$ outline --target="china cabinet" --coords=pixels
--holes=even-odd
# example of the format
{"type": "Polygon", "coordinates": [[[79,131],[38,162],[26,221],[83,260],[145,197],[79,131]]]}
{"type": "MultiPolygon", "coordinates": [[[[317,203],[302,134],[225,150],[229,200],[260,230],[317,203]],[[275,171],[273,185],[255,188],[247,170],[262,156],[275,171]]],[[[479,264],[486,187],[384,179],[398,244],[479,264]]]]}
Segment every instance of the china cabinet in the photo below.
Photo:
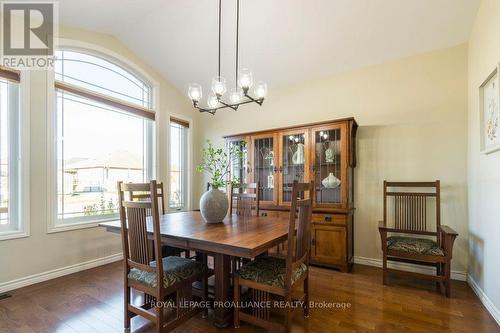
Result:
{"type": "Polygon", "coordinates": [[[332,121],[226,136],[227,145],[246,143],[245,153],[243,158],[233,163],[231,176],[246,183],[253,182],[260,184],[259,189],[261,216],[287,216],[291,198],[291,186],[294,180],[301,182],[314,181],[315,189],[313,196],[313,219],[311,231],[311,263],[348,271],[352,265],[354,253],[353,231],[354,209],[353,197],[354,169],[356,165],[355,144],[357,125],[353,118],[346,118],[332,121]]]}

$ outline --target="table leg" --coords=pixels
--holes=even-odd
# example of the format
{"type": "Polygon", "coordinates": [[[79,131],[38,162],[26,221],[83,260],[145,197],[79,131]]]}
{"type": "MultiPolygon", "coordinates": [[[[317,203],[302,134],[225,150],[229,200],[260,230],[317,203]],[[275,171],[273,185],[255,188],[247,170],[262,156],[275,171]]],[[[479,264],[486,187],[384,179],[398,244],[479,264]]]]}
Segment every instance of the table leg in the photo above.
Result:
{"type": "Polygon", "coordinates": [[[217,328],[223,328],[229,326],[232,319],[233,309],[224,305],[224,302],[232,300],[232,296],[230,290],[230,257],[222,254],[214,254],[215,287],[214,310],[215,317],[214,324],[217,328]]]}

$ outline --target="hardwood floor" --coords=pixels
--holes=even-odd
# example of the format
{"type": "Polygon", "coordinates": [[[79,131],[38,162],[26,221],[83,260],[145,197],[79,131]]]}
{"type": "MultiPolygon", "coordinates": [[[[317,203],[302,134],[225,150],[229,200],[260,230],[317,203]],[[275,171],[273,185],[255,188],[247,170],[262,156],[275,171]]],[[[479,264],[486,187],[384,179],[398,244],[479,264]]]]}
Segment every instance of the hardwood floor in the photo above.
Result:
{"type": "MultiPolygon", "coordinates": [[[[500,332],[499,328],[472,291],[464,282],[453,281],[452,298],[448,299],[436,292],[434,283],[430,282],[390,277],[390,286],[382,286],[381,279],[382,271],[377,268],[355,265],[352,273],[342,273],[326,269],[311,267],[311,301],[325,301],[350,303],[352,307],[344,309],[312,309],[310,318],[306,320],[299,316],[294,317],[294,332],[452,332],[500,332]]],[[[101,332],[99,333],[122,332],[122,263],[115,263],[20,289],[11,293],[12,297],[0,301],[0,333],[10,333],[75,332],[80,333],[101,332]]],[[[203,320],[200,315],[178,328],[175,332],[239,332],[265,332],[244,322],[239,330],[231,327],[218,331],[212,324],[211,318],[203,320]]],[[[134,318],[132,322],[132,332],[144,333],[153,331],[148,322],[139,318],[134,318]]]]}

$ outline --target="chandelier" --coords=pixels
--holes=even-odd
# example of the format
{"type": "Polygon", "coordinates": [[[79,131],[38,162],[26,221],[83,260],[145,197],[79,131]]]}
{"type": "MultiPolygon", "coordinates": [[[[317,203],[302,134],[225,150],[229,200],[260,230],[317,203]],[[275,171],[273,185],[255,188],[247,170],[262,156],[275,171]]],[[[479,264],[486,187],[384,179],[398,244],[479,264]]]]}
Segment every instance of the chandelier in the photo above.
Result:
{"type": "Polygon", "coordinates": [[[235,87],[229,93],[227,98],[225,95],[227,88],[225,78],[221,76],[221,0],[219,0],[218,17],[218,75],[212,79],[211,93],[208,97],[206,102],[207,106],[200,106],[199,102],[202,98],[203,94],[201,85],[197,84],[190,84],[188,90],[188,95],[192,102],[194,107],[201,112],[206,112],[214,115],[218,109],[230,108],[236,111],[240,105],[252,103],[262,105],[267,93],[267,83],[260,81],[254,85],[251,71],[245,68],[239,69],[239,24],[240,0],[237,0],[236,21],[236,38],[235,81],[235,87]],[[254,97],[248,93],[253,86],[254,97]]]}

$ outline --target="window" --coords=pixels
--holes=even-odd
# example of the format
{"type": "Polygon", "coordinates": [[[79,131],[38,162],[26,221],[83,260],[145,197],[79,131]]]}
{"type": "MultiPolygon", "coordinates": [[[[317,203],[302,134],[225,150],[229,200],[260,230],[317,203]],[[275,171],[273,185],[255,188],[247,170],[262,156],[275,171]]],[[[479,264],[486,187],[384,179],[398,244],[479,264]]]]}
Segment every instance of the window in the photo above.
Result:
{"type": "Polygon", "coordinates": [[[117,190],[117,182],[146,182],[154,177],[154,114],[151,110],[151,87],[129,71],[100,57],[80,52],[63,50],[58,52],[55,69],[56,87],[56,129],[57,137],[56,146],[57,164],[56,171],[57,195],[56,226],[87,223],[118,218],[117,190]]]}
{"type": "Polygon", "coordinates": [[[19,73],[1,68],[0,71],[0,239],[12,238],[27,235],[28,221],[28,201],[23,199],[28,197],[24,186],[27,182],[25,169],[27,164],[23,159],[23,149],[26,139],[26,135],[23,139],[24,130],[22,127],[25,122],[24,115],[21,109],[19,79],[19,73]]]}
{"type": "Polygon", "coordinates": [[[169,180],[169,208],[175,210],[183,210],[187,209],[187,193],[188,161],[188,137],[189,123],[177,119],[171,118],[170,123],[170,137],[169,180]]]}

